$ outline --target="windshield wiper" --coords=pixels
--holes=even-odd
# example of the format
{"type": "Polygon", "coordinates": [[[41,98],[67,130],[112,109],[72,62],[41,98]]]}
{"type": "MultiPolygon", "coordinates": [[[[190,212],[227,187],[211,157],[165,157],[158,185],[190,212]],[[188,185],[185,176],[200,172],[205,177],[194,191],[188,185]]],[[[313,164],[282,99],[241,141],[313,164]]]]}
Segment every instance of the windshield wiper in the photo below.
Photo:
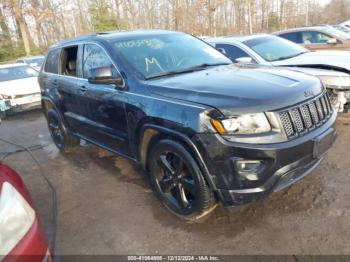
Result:
{"type": "Polygon", "coordinates": [[[302,51],[304,52],[300,52],[300,53],[287,56],[283,56],[278,58],[272,61],[279,61],[284,60],[295,57],[308,52],[309,51],[302,51]]]}
{"type": "Polygon", "coordinates": [[[229,65],[231,63],[204,63],[202,64],[201,64],[193,66],[180,70],[169,71],[167,72],[162,72],[157,74],[151,75],[145,78],[147,80],[161,77],[166,76],[176,75],[180,74],[193,72],[196,71],[203,70],[208,67],[215,66],[225,65],[229,65]]]}

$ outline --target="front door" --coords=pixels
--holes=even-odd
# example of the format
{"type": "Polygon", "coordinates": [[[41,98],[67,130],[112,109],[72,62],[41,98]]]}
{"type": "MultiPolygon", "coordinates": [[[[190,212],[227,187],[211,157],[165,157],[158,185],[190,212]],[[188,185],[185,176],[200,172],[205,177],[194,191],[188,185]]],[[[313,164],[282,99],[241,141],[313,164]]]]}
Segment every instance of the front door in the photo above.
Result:
{"type": "Polygon", "coordinates": [[[117,89],[115,85],[111,84],[91,84],[87,80],[90,69],[104,67],[111,67],[114,76],[120,75],[104,49],[96,44],[85,44],[84,49],[82,63],[82,70],[83,76],[86,80],[84,86],[84,99],[86,102],[85,113],[89,127],[88,138],[102,145],[110,148],[124,154],[129,155],[130,151],[126,113],[124,105],[124,91],[117,89]]]}

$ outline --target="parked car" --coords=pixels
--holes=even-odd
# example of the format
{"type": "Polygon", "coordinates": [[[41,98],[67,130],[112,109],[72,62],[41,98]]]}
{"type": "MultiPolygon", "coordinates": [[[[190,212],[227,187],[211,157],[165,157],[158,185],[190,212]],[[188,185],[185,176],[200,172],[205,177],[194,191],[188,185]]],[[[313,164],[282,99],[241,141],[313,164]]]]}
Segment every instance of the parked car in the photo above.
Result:
{"type": "Polygon", "coordinates": [[[344,32],[350,34],[350,27],[345,26],[341,25],[334,25],[332,26],[336,29],[344,32]]]}
{"type": "Polygon", "coordinates": [[[29,66],[25,64],[7,64],[5,65],[0,65],[0,120],[6,113],[13,112],[17,112],[36,108],[40,108],[41,104],[41,100],[40,87],[37,80],[38,72],[29,66]]]}
{"type": "Polygon", "coordinates": [[[44,56],[33,56],[29,57],[25,57],[19,58],[16,60],[16,63],[24,63],[29,65],[38,71],[40,71],[40,70],[45,58],[44,56]]]}
{"type": "Polygon", "coordinates": [[[30,195],[25,185],[19,175],[13,170],[11,168],[0,162],[0,260],[4,262],[9,261],[51,261],[51,257],[46,238],[40,223],[37,212],[36,212],[30,195]]]}
{"type": "Polygon", "coordinates": [[[345,21],[339,24],[340,25],[345,26],[349,28],[350,28],[350,20],[346,20],[348,21],[345,21]]]}
{"type": "Polygon", "coordinates": [[[296,70],[319,77],[327,88],[329,92],[333,106],[340,112],[349,107],[350,99],[350,52],[344,51],[317,51],[311,52],[300,46],[282,38],[276,36],[265,34],[258,34],[258,35],[231,37],[223,37],[208,39],[205,40],[211,44],[231,59],[234,63],[247,64],[258,64],[268,66],[274,66],[287,67],[291,70],[296,70]]]}
{"type": "Polygon", "coordinates": [[[319,79],[302,73],[275,68],[251,68],[234,66],[229,59],[208,44],[187,34],[168,31],[137,31],[135,32],[105,33],[80,37],[58,43],[49,49],[45,64],[39,76],[44,112],[53,141],[62,152],[67,152],[79,145],[79,139],[83,139],[140,164],[146,171],[157,195],[164,205],[174,214],[186,220],[197,220],[211,212],[219,200],[227,208],[240,206],[265,197],[271,193],[292,185],[312,171],[320,162],[331,147],[337,134],[333,128],[337,114],[332,108],[327,94],[319,79]]]}
{"type": "Polygon", "coordinates": [[[307,48],[311,50],[324,50],[328,49],[335,50],[350,50],[350,34],[341,31],[334,28],[330,26],[311,26],[299,28],[289,29],[277,32],[274,33],[274,34],[284,38],[298,44],[300,44],[307,48]]]}

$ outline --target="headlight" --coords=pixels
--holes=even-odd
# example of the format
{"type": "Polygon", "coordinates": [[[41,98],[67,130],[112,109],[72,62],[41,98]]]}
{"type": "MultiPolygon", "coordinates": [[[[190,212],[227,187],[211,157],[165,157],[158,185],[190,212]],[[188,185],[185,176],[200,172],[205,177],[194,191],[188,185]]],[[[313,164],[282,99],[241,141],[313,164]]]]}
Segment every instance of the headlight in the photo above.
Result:
{"type": "Polygon", "coordinates": [[[0,99],[11,99],[11,96],[6,95],[2,94],[2,96],[0,93],[0,99]]]}
{"type": "Polygon", "coordinates": [[[350,76],[318,76],[326,87],[326,88],[337,89],[341,89],[350,90],[350,76]]]}
{"type": "Polygon", "coordinates": [[[9,253],[18,243],[25,235],[34,223],[35,219],[35,212],[33,209],[19,192],[10,184],[10,183],[6,182],[2,184],[2,189],[0,195],[0,255],[5,255],[9,253]]]}
{"type": "Polygon", "coordinates": [[[211,119],[211,123],[220,134],[237,134],[241,135],[256,134],[263,133],[271,131],[271,127],[264,113],[258,113],[256,114],[246,114],[225,119],[220,121],[215,119],[211,119]]]}

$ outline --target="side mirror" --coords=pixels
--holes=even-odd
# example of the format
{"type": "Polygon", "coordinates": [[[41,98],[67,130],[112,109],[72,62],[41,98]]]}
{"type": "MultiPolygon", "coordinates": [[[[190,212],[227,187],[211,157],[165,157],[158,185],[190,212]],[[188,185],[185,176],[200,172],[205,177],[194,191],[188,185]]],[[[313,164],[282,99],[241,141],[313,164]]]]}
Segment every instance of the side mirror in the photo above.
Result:
{"type": "Polygon", "coordinates": [[[327,43],[328,44],[337,44],[338,41],[336,40],[338,39],[332,38],[328,40],[327,43]]]}
{"type": "Polygon", "coordinates": [[[89,69],[88,78],[89,83],[96,84],[114,84],[117,86],[123,86],[124,82],[123,78],[119,75],[117,76],[113,76],[112,68],[110,67],[101,67],[97,68],[89,69]]]}
{"type": "Polygon", "coordinates": [[[221,48],[217,48],[218,51],[225,55],[226,55],[226,53],[225,49],[221,48]]]}
{"type": "Polygon", "coordinates": [[[241,64],[250,64],[254,63],[253,59],[250,57],[242,57],[235,59],[235,62],[241,64]]]}

